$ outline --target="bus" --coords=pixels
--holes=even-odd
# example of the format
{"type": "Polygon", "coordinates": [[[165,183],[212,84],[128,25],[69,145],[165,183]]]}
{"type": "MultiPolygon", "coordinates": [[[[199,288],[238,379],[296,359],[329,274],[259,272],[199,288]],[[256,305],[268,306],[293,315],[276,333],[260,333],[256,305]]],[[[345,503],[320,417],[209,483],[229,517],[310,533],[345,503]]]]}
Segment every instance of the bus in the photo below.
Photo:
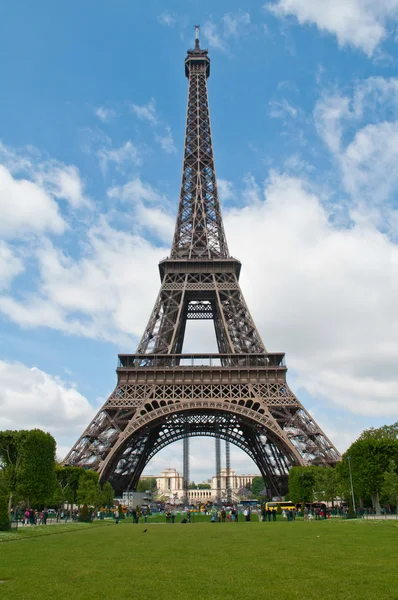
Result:
{"type": "Polygon", "coordinates": [[[271,509],[271,511],[275,511],[279,513],[280,513],[284,510],[296,510],[296,507],[294,503],[289,501],[269,501],[271,502],[266,502],[265,506],[266,510],[271,509]]]}

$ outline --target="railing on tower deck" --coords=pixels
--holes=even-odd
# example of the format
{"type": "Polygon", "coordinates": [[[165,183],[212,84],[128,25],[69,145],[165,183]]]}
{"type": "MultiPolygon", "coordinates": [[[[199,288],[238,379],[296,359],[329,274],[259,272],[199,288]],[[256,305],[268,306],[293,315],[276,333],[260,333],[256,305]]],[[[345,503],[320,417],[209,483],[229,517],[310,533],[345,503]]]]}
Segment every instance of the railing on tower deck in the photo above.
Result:
{"type": "Polygon", "coordinates": [[[285,369],[284,353],[238,354],[206,354],[118,354],[118,369],[153,368],[190,368],[194,367],[207,368],[221,367],[252,368],[276,368],[285,369]]]}

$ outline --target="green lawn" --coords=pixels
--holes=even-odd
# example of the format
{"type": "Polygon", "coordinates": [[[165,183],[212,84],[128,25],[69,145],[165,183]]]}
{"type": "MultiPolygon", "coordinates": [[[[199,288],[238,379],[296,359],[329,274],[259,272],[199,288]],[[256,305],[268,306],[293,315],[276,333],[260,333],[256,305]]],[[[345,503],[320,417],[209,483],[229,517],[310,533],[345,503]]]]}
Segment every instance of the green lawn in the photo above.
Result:
{"type": "Polygon", "coordinates": [[[398,600],[398,526],[396,522],[331,520],[319,522],[233,523],[156,524],[102,523],[92,525],[76,524],[47,527],[46,535],[38,535],[44,528],[28,528],[24,531],[3,535],[0,542],[0,599],[25,600],[37,599],[72,600],[118,599],[123,600],[199,600],[206,599],[251,600],[256,599],[299,600],[398,600]]]}

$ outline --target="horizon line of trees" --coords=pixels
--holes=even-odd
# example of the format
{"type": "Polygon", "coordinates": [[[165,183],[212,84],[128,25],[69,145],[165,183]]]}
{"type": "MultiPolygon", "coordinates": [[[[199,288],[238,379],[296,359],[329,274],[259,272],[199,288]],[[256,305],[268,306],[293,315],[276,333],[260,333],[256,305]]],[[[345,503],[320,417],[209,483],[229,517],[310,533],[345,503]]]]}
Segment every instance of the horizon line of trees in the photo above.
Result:
{"type": "MultiPolygon", "coordinates": [[[[9,527],[11,508],[20,505],[39,508],[46,506],[76,505],[97,507],[113,506],[114,490],[108,481],[100,486],[98,473],[84,468],[57,464],[55,456],[56,444],[53,436],[38,429],[14,431],[0,431],[0,529],[9,527]]],[[[294,502],[333,501],[339,498],[349,503],[352,509],[351,475],[356,508],[371,507],[380,513],[380,502],[398,506],[398,422],[391,425],[365,430],[343,455],[341,461],[334,467],[317,466],[293,467],[289,473],[289,499],[294,502]]],[[[244,489],[240,490],[242,497],[267,498],[267,487],[262,477],[258,476],[244,489]]],[[[156,491],[156,479],[143,477],[139,480],[137,491],[156,491]]],[[[190,489],[209,489],[211,484],[190,482],[190,489]]]]}

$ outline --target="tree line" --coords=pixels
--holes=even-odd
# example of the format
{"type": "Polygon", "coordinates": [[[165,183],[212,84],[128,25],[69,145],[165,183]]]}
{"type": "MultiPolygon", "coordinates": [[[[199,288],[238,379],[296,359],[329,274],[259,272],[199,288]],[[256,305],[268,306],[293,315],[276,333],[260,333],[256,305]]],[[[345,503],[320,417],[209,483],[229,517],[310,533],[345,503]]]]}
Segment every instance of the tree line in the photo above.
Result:
{"type": "Polygon", "coordinates": [[[351,510],[355,508],[373,508],[379,514],[381,505],[397,506],[398,502],[398,422],[391,425],[386,425],[380,428],[372,428],[365,430],[343,455],[341,461],[334,467],[311,466],[307,467],[293,467],[289,474],[289,499],[295,503],[321,501],[333,502],[337,498],[344,500],[349,505],[351,510]]]}
{"type": "Polygon", "coordinates": [[[56,442],[51,435],[38,429],[33,430],[7,431],[0,431],[0,530],[10,528],[10,512],[20,507],[41,509],[51,506],[87,505],[96,507],[113,505],[114,492],[112,486],[108,483],[100,486],[98,473],[78,467],[64,466],[57,463],[56,458],[56,442]]]}

